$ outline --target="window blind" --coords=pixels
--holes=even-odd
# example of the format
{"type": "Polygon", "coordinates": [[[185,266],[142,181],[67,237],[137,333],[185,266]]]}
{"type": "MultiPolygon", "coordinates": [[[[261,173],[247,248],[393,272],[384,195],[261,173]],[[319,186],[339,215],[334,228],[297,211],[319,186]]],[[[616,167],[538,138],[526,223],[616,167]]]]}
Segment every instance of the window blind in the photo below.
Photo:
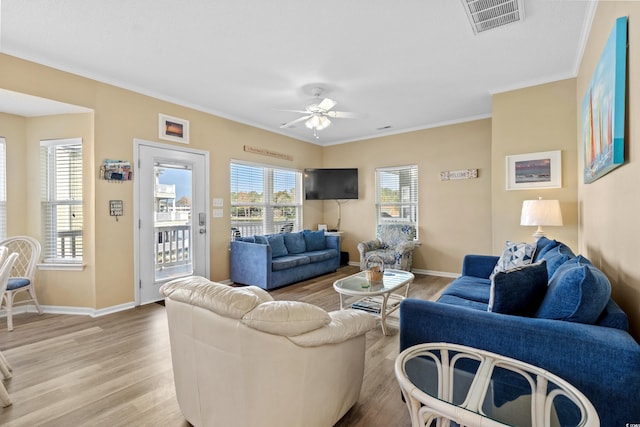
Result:
{"type": "Polygon", "coordinates": [[[377,214],[378,220],[378,224],[389,223],[402,223],[413,224],[418,230],[418,169],[417,165],[411,165],[407,166],[402,166],[376,169],[377,214]]]}
{"type": "Polygon", "coordinates": [[[82,138],[65,139],[41,141],[41,187],[43,239],[44,243],[43,256],[45,262],[69,262],[74,263],[82,261],[83,249],[82,148],[82,138]]]}
{"type": "Polygon", "coordinates": [[[6,191],[6,142],[5,138],[0,137],[0,240],[6,239],[7,235],[7,214],[6,191]]]}
{"type": "Polygon", "coordinates": [[[232,161],[230,165],[231,200],[231,239],[240,236],[249,236],[299,230],[302,226],[302,173],[299,171],[236,161],[232,161]]]}

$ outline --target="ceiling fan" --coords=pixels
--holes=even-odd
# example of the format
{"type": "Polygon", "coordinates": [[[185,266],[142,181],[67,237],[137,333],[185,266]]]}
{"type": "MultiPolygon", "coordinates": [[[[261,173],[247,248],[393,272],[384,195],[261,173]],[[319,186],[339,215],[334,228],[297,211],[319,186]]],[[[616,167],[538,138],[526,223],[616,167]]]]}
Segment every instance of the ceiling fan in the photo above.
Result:
{"type": "Polygon", "coordinates": [[[337,111],[331,110],[338,103],[330,98],[320,98],[324,90],[319,87],[311,89],[314,99],[306,106],[304,110],[280,110],[285,111],[300,113],[304,115],[296,119],[281,125],[280,128],[289,128],[300,122],[305,122],[305,126],[312,130],[315,138],[319,138],[318,131],[327,128],[331,123],[330,118],[361,118],[365,116],[360,113],[337,111]]]}

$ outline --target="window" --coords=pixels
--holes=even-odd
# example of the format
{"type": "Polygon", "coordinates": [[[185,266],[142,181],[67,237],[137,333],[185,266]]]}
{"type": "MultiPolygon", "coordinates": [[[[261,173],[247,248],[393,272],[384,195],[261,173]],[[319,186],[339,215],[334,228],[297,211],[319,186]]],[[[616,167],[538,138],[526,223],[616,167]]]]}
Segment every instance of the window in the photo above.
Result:
{"type": "Polygon", "coordinates": [[[386,168],[380,168],[376,170],[377,213],[378,219],[378,224],[391,223],[402,223],[413,224],[418,230],[418,170],[417,165],[386,168]]]}
{"type": "Polygon", "coordinates": [[[43,257],[45,262],[56,263],[82,263],[83,249],[83,210],[82,187],[82,140],[78,138],[41,141],[41,192],[43,239],[43,257]]]}
{"type": "Polygon", "coordinates": [[[0,137],[0,240],[6,239],[7,235],[7,214],[6,191],[6,142],[4,138],[0,137]]]}
{"type": "Polygon", "coordinates": [[[232,161],[230,167],[231,197],[231,237],[249,236],[276,233],[287,231],[300,230],[302,226],[302,172],[294,170],[275,168],[261,165],[232,161]]]}

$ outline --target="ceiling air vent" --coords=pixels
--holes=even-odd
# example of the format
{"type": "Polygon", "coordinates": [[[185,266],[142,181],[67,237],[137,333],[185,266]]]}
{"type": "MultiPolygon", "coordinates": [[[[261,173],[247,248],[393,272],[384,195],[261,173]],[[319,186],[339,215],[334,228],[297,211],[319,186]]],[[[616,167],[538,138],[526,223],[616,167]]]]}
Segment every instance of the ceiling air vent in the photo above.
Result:
{"type": "Polygon", "coordinates": [[[471,24],[474,34],[476,34],[515,22],[520,21],[524,19],[524,0],[461,0],[471,24]]]}

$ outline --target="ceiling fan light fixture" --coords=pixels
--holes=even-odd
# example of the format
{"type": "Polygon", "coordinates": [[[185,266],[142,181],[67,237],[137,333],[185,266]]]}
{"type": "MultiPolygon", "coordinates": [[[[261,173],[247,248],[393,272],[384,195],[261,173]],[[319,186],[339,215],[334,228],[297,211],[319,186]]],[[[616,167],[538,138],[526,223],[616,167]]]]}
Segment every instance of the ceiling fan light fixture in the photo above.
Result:
{"type": "Polygon", "coordinates": [[[320,114],[315,114],[305,122],[305,126],[310,129],[319,130],[325,129],[327,127],[331,124],[331,121],[326,117],[320,114]]]}

